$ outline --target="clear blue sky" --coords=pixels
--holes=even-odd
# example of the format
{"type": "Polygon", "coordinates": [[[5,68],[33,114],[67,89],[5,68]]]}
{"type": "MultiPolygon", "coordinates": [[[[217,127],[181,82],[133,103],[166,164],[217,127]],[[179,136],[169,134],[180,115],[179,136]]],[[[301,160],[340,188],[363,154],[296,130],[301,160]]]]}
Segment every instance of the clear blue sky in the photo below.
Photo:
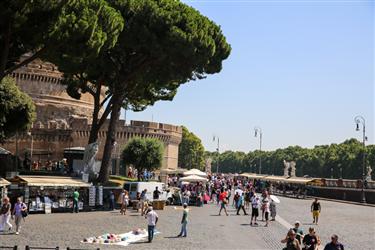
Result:
{"type": "Polygon", "coordinates": [[[224,63],[222,73],[210,75],[204,80],[192,82],[181,86],[178,93],[172,102],[159,102],[142,113],[127,112],[127,120],[151,120],[185,126],[201,138],[207,150],[215,150],[216,145],[212,140],[213,133],[220,137],[220,150],[233,150],[250,151],[258,148],[259,142],[254,136],[254,126],[260,126],[263,131],[263,148],[268,150],[295,145],[310,147],[319,144],[339,143],[351,137],[361,139],[361,133],[355,131],[354,116],[363,115],[366,119],[368,143],[374,143],[374,1],[266,1],[237,1],[191,0],[186,2],[220,25],[232,48],[232,53],[224,63]]]}

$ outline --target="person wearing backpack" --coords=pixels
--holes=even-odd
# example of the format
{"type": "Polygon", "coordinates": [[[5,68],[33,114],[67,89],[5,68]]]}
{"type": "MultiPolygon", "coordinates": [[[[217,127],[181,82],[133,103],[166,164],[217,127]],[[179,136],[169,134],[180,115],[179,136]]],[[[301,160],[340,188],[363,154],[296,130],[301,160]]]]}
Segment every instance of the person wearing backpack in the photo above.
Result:
{"type": "Polygon", "coordinates": [[[26,204],[22,202],[21,197],[18,197],[12,213],[12,218],[13,216],[15,221],[16,227],[16,233],[14,234],[18,235],[21,227],[21,222],[23,218],[27,216],[27,208],[26,204]]]}

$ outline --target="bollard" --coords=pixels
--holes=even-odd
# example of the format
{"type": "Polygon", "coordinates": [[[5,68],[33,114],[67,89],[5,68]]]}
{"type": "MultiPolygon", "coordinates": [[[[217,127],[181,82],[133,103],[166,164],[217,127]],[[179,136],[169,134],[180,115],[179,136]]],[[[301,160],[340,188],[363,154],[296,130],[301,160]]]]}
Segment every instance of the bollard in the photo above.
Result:
{"type": "Polygon", "coordinates": [[[17,250],[18,248],[18,246],[16,244],[13,248],[13,250],[17,250]]]}
{"type": "Polygon", "coordinates": [[[25,250],[30,250],[30,247],[27,245],[25,248],[25,250]]]}
{"type": "Polygon", "coordinates": [[[70,250],[70,247],[67,247],[67,250],[70,250]]]}

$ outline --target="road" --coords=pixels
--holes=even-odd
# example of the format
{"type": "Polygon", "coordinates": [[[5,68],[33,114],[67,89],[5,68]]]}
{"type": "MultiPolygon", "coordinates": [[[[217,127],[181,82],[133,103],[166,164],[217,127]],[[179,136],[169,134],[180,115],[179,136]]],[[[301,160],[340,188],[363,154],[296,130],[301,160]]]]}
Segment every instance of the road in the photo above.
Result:
{"type": "MultiPolygon", "coordinates": [[[[0,235],[0,246],[26,245],[55,247],[55,246],[85,249],[93,249],[97,247],[104,249],[213,249],[282,249],[283,245],[279,242],[285,235],[290,224],[297,220],[301,221],[305,233],[312,222],[309,210],[311,200],[300,200],[280,197],[281,202],[278,206],[278,217],[276,222],[271,223],[269,227],[264,227],[262,221],[258,227],[249,227],[250,216],[236,216],[234,209],[229,208],[229,216],[218,216],[218,206],[209,204],[202,208],[198,207],[191,207],[189,216],[188,233],[188,238],[175,238],[180,229],[181,211],[170,206],[162,211],[158,211],[160,219],[157,228],[162,233],[155,236],[154,241],[150,244],[142,242],[119,248],[112,246],[81,244],[81,240],[86,237],[101,235],[105,233],[125,233],[137,228],[147,228],[146,220],[137,213],[132,211],[123,217],[117,212],[91,212],[75,214],[53,214],[47,215],[41,214],[28,216],[20,235],[8,234],[0,235]]],[[[321,222],[316,227],[317,233],[321,236],[323,243],[328,242],[330,236],[333,232],[339,235],[339,240],[345,245],[346,249],[374,249],[375,236],[375,208],[335,202],[321,201],[322,207],[321,222]]]]}

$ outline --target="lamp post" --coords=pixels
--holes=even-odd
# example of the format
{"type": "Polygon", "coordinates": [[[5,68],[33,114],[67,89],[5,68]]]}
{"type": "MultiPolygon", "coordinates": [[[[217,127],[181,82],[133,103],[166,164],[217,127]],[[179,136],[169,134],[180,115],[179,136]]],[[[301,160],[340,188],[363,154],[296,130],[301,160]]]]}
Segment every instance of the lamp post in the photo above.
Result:
{"type": "MultiPolygon", "coordinates": [[[[259,149],[261,154],[262,146],[262,129],[259,127],[255,127],[254,129],[255,135],[253,136],[258,137],[258,132],[259,134],[259,149]]],[[[261,174],[262,164],[261,155],[260,153],[259,162],[259,174],[261,174]]]]}
{"type": "Polygon", "coordinates": [[[340,178],[342,179],[343,178],[342,171],[342,167],[340,167],[340,178]]]}
{"type": "Polygon", "coordinates": [[[331,166],[331,179],[333,179],[333,168],[331,166]]]}
{"type": "Polygon", "coordinates": [[[217,138],[217,148],[216,150],[218,154],[217,163],[217,175],[219,172],[219,153],[220,155],[219,151],[220,145],[220,141],[219,137],[215,136],[213,136],[213,141],[216,141],[217,138]]]}
{"type": "Polygon", "coordinates": [[[364,117],[360,116],[356,116],[354,119],[354,120],[356,124],[356,131],[360,131],[359,124],[362,124],[363,142],[363,151],[362,174],[362,178],[361,197],[361,201],[362,203],[366,203],[366,199],[364,190],[365,174],[366,156],[366,147],[365,143],[367,139],[365,129],[365,121],[364,117]]]}

